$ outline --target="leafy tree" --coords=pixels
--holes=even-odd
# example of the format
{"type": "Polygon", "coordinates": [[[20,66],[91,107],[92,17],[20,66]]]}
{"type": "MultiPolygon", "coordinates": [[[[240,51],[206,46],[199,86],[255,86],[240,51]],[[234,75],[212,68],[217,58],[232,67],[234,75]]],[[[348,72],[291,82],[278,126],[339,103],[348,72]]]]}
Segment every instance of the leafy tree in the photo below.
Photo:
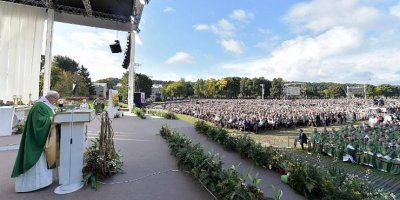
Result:
{"type": "Polygon", "coordinates": [[[217,81],[215,79],[211,78],[207,80],[206,79],[205,85],[205,89],[204,93],[206,97],[211,98],[215,97],[216,93],[216,89],[217,81]]]}
{"type": "Polygon", "coordinates": [[[186,83],[186,92],[185,97],[189,97],[194,95],[194,87],[193,89],[194,84],[190,82],[186,82],[185,85],[186,83]]]}
{"type": "Polygon", "coordinates": [[[98,83],[107,83],[107,87],[108,89],[112,89],[116,87],[115,86],[119,83],[120,83],[120,79],[118,78],[110,77],[108,78],[100,79],[95,82],[98,83]]]}
{"type": "Polygon", "coordinates": [[[326,93],[327,96],[331,98],[335,98],[344,97],[346,95],[344,90],[341,85],[337,84],[333,84],[335,85],[330,85],[327,90],[326,93]]]}
{"type": "Polygon", "coordinates": [[[271,82],[263,77],[259,77],[261,78],[254,78],[252,79],[253,83],[253,90],[255,91],[252,91],[253,96],[262,98],[262,88],[261,84],[264,84],[264,99],[267,96],[269,96],[270,86],[271,88],[271,82]]]}
{"type": "Polygon", "coordinates": [[[89,96],[89,90],[86,86],[86,83],[84,79],[80,76],[78,74],[67,71],[62,71],[60,72],[59,77],[61,81],[56,82],[53,88],[60,93],[60,96],[72,96],[72,91],[73,83],[75,83],[77,88],[77,91],[76,96],[89,96]]]}
{"type": "Polygon", "coordinates": [[[167,84],[163,86],[162,91],[164,98],[173,97],[173,93],[172,93],[170,85],[173,83],[169,83],[171,84],[167,84]]]}
{"type": "MultiPolygon", "coordinates": [[[[125,72],[120,80],[121,87],[118,89],[118,93],[121,97],[124,101],[125,100],[128,98],[128,80],[129,72],[125,72]]],[[[111,79],[113,78],[108,78],[111,79]]],[[[98,81],[100,81],[99,79],[98,81]]]]}
{"type": "Polygon", "coordinates": [[[226,85],[227,91],[227,97],[230,98],[238,98],[238,97],[240,93],[240,82],[241,78],[239,77],[229,77],[225,78],[227,81],[227,87],[226,85]]]}
{"type": "Polygon", "coordinates": [[[366,96],[369,97],[374,97],[375,96],[374,89],[375,91],[375,86],[368,84],[367,83],[365,90],[366,88],[366,96]]]}
{"type": "Polygon", "coordinates": [[[281,78],[274,78],[272,81],[271,85],[270,94],[272,98],[281,98],[283,95],[283,79],[281,78]]]}
{"type": "Polygon", "coordinates": [[[200,97],[200,98],[204,97],[205,83],[206,82],[202,79],[198,79],[194,84],[193,88],[194,92],[194,94],[196,97],[200,97]]]}
{"type": "MultiPolygon", "coordinates": [[[[138,92],[145,92],[145,96],[149,98],[151,94],[151,90],[153,83],[152,81],[147,75],[138,73],[136,74],[135,75],[135,91],[138,92]]],[[[121,86],[118,91],[119,95],[121,95],[122,99],[127,99],[128,97],[128,90],[129,76],[129,72],[125,72],[120,80],[121,86]]],[[[108,79],[110,80],[114,79],[112,78],[108,79]]]]}
{"type": "Polygon", "coordinates": [[[138,73],[136,74],[135,75],[135,91],[141,92],[145,92],[145,96],[150,98],[152,86],[153,85],[153,81],[147,75],[138,73]]]}
{"type": "Polygon", "coordinates": [[[53,67],[57,67],[65,71],[71,72],[74,73],[79,71],[79,63],[72,59],[66,56],[63,56],[57,55],[53,57],[53,61],[52,65],[53,67]]]}
{"type": "Polygon", "coordinates": [[[86,86],[88,89],[90,95],[95,95],[96,91],[95,93],[95,88],[91,80],[89,71],[82,65],[78,72],[78,73],[83,79],[86,85],[86,86]]]}
{"type": "Polygon", "coordinates": [[[240,96],[245,98],[252,97],[255,92],[254,84],[253,83],[252,79],[246,78],[242,78],[240,81],[240,96]]]}
{"type": "Polygon", "coordinates": [[[167,85],[163,87],[163,93],[165,97],[185,97],[186,93],[186,87],[187,85],[184,79],[179,80],[181,81],[177,81],[167,85]]]}
{"type": "Polygon", "coordinates": [[[218,96],[222,97],[226,97],[227,91],[226,93],[227,83],[228,83],[226,79],[223,78],[223,79],[218,80],[216,84],[216,92],[218,96]]]}

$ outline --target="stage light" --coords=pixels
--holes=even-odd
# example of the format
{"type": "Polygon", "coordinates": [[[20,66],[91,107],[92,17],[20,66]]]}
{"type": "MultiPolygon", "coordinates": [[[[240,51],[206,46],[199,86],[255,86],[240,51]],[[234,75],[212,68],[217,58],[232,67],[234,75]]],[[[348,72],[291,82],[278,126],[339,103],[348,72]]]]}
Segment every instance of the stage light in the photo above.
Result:
{"type": "Polygon", "coordinates": [[[110,48],[112,53],[120,53],[122,52],[121,47],[119,41],[120,40],[115,40],[115,43],[114,44],[110,44],[110,48]]]}

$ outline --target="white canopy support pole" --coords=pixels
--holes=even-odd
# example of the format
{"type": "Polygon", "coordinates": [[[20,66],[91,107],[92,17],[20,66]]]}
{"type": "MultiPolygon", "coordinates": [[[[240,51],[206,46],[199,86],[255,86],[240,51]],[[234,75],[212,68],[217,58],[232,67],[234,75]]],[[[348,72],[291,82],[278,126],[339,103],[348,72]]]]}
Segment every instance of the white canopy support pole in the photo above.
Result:
{"type": "Polygon", "coordinates": [[[52,42],[53,36],[54,16],[54,9],[48,9],[47,26],[46,39],[45,56],[44,75],[43,91],[43,95],[45,95],[50,89],[51,73],[52,53],[52,42]]]}
{"type": "Polygon", "coordinates": [[[132,30],[131,32],[130,39],[131,43],[130,54],[130,58],[128,85],[128,103],[129,111],[131,112],[134,105],[134,101],[135,83],[135,68],[134,70],[135,64],[135,39],[136,31],[132,30]]]}

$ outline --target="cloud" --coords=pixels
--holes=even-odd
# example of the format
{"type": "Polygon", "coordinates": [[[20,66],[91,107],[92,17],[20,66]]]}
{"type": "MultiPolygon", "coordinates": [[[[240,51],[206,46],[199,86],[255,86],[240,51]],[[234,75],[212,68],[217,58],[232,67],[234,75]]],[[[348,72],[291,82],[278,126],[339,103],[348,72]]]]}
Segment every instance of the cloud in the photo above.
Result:
{"type": "Polygon", "coordinates": [[[157,77],[154,79],[158,80],[167,81],[178,81],[182,78],[186,80],[184,81],[188,81],[195,82],[198,78],[198,76],[192,75],[183,75],[172,72],[167,72],[169,73],[165,73],[157,74],[154,76],[151,77],[157,77]]]}
{"type": "Polygon", "coordinates": [[[221,46],[227,51],[237,54],[239,54],[243,53],[244,49],[244,43],[236,40],[231,39],[227,40],[226,39],[222,39],[220,42],[221,46]]]}
{"type": "Polygon", "coordinates": [[[205,24],[196,24],[192,27],[196,30],[199,31],[211,30],[212,32],[220,37],[225,38],[233,37],[234,35],[235,25],[228,20],[224,19],[222,19],[217,22],[219,23],[209,25],[205,24]]]}
{"type": "MultiPolygon", "coordinates": [[[[217,42],[224,50],[236,54],[240,54],[244,52],[244,48],[245,46],[243,41],[238,41],[235,37],[235,33],[239,30],[244,28],[244,22],[248,22],[250,20],[254,18],[254,14],[239,9],[237,10],[233,10],[229,16],[230,20],[223,18],[217,22],[212,24],[196,24],[192,27],[198,31],[209,31],[213,33],[218,37],[217,42]]],[[[261,31],[266,31],[265,29],[261,31]]]]}
{"type": "Polygon", "coordinates": [[[390,14],[399,18],[400,20],[400,1],[399,4],[394,6],[390,8],[390,14]]]}
{"type": "MultiPolygon", "coordinates": [[[[92,29],[87,28],[85,31],[71,31],[54,34],[53,49],[53,55],[61,55],[70,57],[87,68],[93,81],[103,78],[110,77],[121,77],[126,70],[122,68],[122,64],[123,54],[112,54],[109,49],[109,44],[115,41],[115,32],[112,31],[96,29],[96,31],[88,31],[92,29]]],[[[120,41],[122,49],[125,49],[126,41],[126,34],[122,37],[120,33],[120,41]]]]}
{"type": "Polygon", "coordinates": [[[143,43],[139,34],[135,34],[135,44],[141,46],[143,45],[143,43]]]}
{"type": "Polygon", "coordinates": [[[234,10],[230,15],[230,17],[231,19],[239,21],[245,23],[253,19],[254,19],[254,14],[249,12],[243,11],[245,10],[237,9],[239,10],[234,10]]]}
{"type": "Polygon", "coordinates": [[[183,63],[187,63],[191,64],[195,62],[195,60],[193,56],[185,52],[178,52],[173,56],[169,58],[169,59],[165,61],[165,64],[170,64],[183,63]]]}
{"type": "Polygon", "coordinates": [[[234,36],[234,31],[235,27],[232,23],[225,19],[221,19],[216,25],[211,25],[210,28],[212,31],[213,32],[222,38],[229,38],[234,36]]]}
{"type": "Polygon", "coordinates": [[[176,10],[174,8],[167,6],[169,7],[167,7],[162,11],[165,13],[175,12],[174,11],[176,10]]]}
{"type": "Polygon", "coordinates": [[[206,24],[196,24],[192,27],[196,30],[199,31],[209,30],[210,28],[210,26],[206,24]]]}
{"type": "Polygon", "coordinates": [[[285,16],[283,20],[290,24],[295,31],[301,31],[310,30],[314,32],[322,32],[337,26],[352,27],[356,27],[362,29],[368,29],[377,26],[381,23],[382,13],[374,7],[362,4],[362,1],[358,0],[314,0],[310,2],[296,4],[290,8],[289,12],[285,16]]]}
{"type": "Polygon", "coordinates": [[[239,73],[254,77],[259,76],[264,76],[270,79],[277,77],[281,77],[286,80],[301,81],[334,81],[343,82],[356,81],[360,82],[365,81],[367,77],[360,77],[361,71],[365,75],[371,74],[371,78],[376,82],[383,82],[386,80],[397,81],[400,77],[394,73],[397,69],[397,64],[400,60],[400,49],[389,50],[388,49],[372,50],[362,48],[365,40],[361,32],[356,29],[340,27],[336,27],[315,37],[305,36],[299,36],[295,39],[284,41],[276,48],[272,50],[271,54],[267,57],[255,58],[221,65],[228,70],[234,70],[239,73]]]}

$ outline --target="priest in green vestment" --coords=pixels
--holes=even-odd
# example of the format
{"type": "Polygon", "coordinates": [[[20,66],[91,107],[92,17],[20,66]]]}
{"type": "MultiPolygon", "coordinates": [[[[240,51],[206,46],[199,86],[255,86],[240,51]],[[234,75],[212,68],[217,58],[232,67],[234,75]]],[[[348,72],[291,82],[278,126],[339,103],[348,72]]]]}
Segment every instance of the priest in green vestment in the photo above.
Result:
{"type": "Polygon", "coordinates": [[[52,183],[53,174],[53,170],[48,168],[44,151],[45,144],[47,139],[52,121],[52,117],[55,112],[55,106],[59,98],[58,92],[54,91],[49,91],[45,96],[36,101],[32,108],[31,108],[26,121],[24,131],[21,138],[19,151],[16,159],[11,177],[16,178],[15,187],[16,192],[30,192],[48,186],[52,183]]]}

